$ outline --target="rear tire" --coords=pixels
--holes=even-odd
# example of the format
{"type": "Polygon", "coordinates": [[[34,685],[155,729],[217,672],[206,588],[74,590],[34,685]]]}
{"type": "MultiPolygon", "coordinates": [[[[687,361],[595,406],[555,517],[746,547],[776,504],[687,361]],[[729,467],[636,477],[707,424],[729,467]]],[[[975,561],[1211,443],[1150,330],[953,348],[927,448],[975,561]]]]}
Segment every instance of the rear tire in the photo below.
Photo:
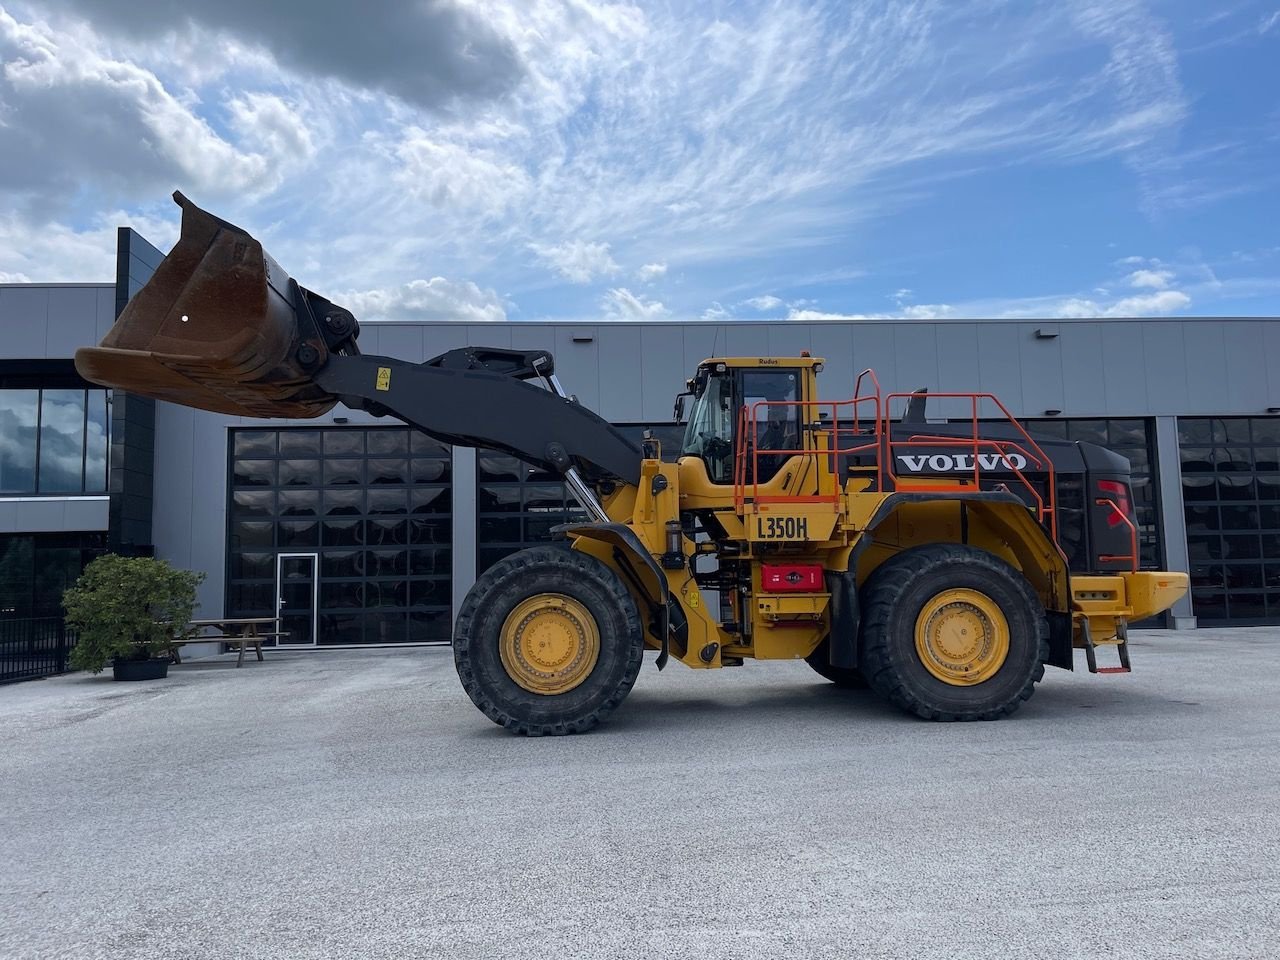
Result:
{"type": "Polygon", "coordinates": [[[895,705],[922,718],[943,721],[995,719],[1011,714],[1033,694],[1048,655],[1048,628],[1042,605],[1024,577],[1004,561],[983,550],[955,544],[936,544],[908,550],[882,565],[864,586],[860,665],[871,687],[895,705]]]}
{"type": "Polygon", "coordinates": [[[455,665],[464,689],[477,707],[495,722],[516,733],[533,736],[581,733],[598,725],[623,701],[636,679],[643,659],[644,641],[640,618],[632,597],[612,570],[592,556],[549,543],[526,549],[501,560],[482,575],[466,597],[458,616],[453,646],[455,665]],[[567,620],[568,629],[553,622],[548,629],[560,637],[592,636],[594,642],[581,645],[585,659],[576,668],[577,658],[558,674],[544,676],[519,653],[527,610],[538,616],[540,608],[552,620],[567,620]]]}
{"type": "Polygon", "coordinates": [[[844,668],[829,664],[829,639],[822,642],[814,652],[805,658],[808,665],[818,674],[843,689],[864,689],[868,687],[867,681],[861,670],[854,668],[844,668]]]}

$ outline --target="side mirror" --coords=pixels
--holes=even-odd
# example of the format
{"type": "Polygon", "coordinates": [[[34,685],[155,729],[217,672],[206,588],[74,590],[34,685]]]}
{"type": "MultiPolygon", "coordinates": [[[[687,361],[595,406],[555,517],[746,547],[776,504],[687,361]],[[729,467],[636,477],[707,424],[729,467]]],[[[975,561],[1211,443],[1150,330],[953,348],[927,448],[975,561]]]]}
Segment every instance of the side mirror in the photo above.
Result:
{"type": "Polygon", "coordinates": [[[685,398],[690,395],[686,393],[677,394],[673,410],[673,422],[678,423],[683,422],[685,411],[685,398]]]}

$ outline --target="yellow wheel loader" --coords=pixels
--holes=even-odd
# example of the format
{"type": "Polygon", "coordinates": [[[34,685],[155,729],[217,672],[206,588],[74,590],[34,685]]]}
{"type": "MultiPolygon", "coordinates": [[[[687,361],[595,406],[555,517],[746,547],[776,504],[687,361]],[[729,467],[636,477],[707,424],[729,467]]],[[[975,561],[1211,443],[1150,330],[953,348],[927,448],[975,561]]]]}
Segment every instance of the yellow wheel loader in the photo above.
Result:
{"type": "Polygon", "coordinates": [[[863,372],[847,401],[819,401],[820,357],[712,357],[700,364],[677,400],[677,419],[688,423],[677,458],[649,438],[638,445],[565,393],[548,352],[464,347],[420,364],[359,353],[359,323],[349,311],[300,286],[243,230],[174,195],[183,210],[181,239],[99,345],[76,352],[79,372],[99,384],[193,407],[252,417],[315,417],[339,404],[398,419],[446,443],[500,450],[561,475],[588,518],[558,528],[559,540],[511,555],[481,575],[458,612],[453,648],[459,678],[474,703],[495,722],[524,735],[584,732],[603,720],[625,699],[650,649],[660,670],[673,657],[693,669],[712,670],[755,660],[806,660],[821,676],[845,686],[865,685],[908,712],[934,720],[994,719],[1008,715],[1032,694],[1047,665],[1073,669],[1073,648],[1083,648],[1091,671],[1128,671],[1127,624],[1167,610],[1188,588],[1186,574],[1140,570],[1127,460],[1091,444],[1036,440],[989,394],[945,395],[967,411],[963,422],[926,422],[921,406],[939,394],[885,394],[871,371],[863,372]],[[1098,669],[1096,649],[1116,647],[1120,665],[1098,669]]]}

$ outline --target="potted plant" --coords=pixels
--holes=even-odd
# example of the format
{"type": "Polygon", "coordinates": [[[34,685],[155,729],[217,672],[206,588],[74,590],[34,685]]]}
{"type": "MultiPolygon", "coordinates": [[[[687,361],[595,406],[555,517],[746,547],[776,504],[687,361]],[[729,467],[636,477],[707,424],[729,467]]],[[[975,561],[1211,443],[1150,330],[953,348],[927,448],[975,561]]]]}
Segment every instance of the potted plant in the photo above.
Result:
{"type": "Polygon", "coordinates": [[[176,569],[164,560],[106,554],[89,563],[74,585],[63,593],[67,624],[77,631],[79,639],[70,656],[72,666],[98,674],[112,660],[115,680],[156,679],[167,675],[170,641],[186,636],[196,603],[196,589],[205,574],[176,569]]]}

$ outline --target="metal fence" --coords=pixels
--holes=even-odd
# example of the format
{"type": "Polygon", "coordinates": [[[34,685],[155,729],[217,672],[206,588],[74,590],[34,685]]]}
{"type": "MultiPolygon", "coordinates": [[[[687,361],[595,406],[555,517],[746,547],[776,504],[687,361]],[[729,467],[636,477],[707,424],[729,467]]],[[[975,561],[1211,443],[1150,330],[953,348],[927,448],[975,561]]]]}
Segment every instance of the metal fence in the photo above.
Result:
{"type": "Polygon", "coordinates": [[[68,657],[76,642],[76,634],[58,617],[0,619],[0,683],[32,679],[62,673],[68,670],[68,657]]]}

